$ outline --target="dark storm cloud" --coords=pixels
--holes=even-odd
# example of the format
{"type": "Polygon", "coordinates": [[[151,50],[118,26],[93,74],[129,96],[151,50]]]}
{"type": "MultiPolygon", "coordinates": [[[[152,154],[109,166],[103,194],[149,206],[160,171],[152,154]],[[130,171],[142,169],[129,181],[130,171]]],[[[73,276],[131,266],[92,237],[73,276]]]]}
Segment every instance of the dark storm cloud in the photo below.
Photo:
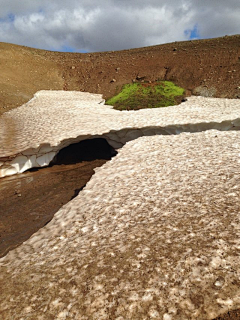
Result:
{"type": "Polygon", "coordinates": [[[207,38],[239,33],[240,27],[240,7],[239,0],[231,0],[227,1],[219,0],[170,0],[166,1],[156,0],[108,0],[102,1],[90,0],[70,0],[66,1],[60,0],[44,0],[38,1],[26,0],[22,1],[16,0],[0,0],[0,41],[11,42],[40,48],[60,50],[66,47],[72,47],[78,50],[94,51],[115,50],[144,46],[162,43],[189,39],[191,35],[197,34],[202,38],[207,38]],[[197,25],[197,33],[193,32],[197,25]]]}

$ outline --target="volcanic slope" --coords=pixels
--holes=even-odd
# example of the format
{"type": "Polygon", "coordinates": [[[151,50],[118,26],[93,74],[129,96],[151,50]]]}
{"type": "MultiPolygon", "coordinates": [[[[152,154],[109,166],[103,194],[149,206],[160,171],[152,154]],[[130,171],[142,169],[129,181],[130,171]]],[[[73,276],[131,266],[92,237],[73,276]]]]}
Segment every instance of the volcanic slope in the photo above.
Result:
{"type": "Polygon", "coordinates": [[[139,81],[169,80],[186,89],[188,95],[192,94],[228,98],[240,98],[240,35],[236,35],[213,39],[178,42],[161,45],[128,50],[94,53],[64,53],[41,50],[5,43],[0,43],[0,64],[1,68],[0,79],[0,114],[23,104],[33,97],[35,92],[43,89],[84,91],[104,94],[104,98],[110,97],[120,91],[123,84],[139,81]]]}

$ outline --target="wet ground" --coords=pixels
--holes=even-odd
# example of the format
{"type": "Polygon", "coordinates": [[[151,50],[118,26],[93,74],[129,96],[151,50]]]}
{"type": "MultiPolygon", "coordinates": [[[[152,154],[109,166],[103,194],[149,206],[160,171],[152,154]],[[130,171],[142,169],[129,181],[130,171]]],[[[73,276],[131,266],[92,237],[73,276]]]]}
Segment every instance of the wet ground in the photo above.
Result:
{"type": "Polygon", "coordinates": [[[104,139],[93,139],[83,141],[78,144],[74,144],[60,151],[55,161],[55,164],[50,167],[32,170],[22,174],[0,179],[0,257],[4,256],[9,251],[28,239],[31,235],[48,223],[56,212],[65,204],[78,195],[79,191],[84,187],[94,173],[94,168],[101,166],[116,153],[108,144],[104,139]]]}

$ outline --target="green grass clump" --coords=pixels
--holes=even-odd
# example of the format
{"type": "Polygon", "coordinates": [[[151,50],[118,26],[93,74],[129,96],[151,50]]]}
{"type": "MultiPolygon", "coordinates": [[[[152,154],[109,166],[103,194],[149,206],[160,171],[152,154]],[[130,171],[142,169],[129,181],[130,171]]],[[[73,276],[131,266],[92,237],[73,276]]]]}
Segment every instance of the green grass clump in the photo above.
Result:
{"type": "Polygon", "coordinates": [[[128,84],[124,85],[120,93],[106,101],[106,104],[114,106],[114,109],[121,110],[136,110],[146,108],[152,108],[165,107],[173,105],[179,104],[184,97],[185,91],[183,88],[176,86],[173,82],[167,81],[158,81],[154,83],[138,83],[128,84]]]}

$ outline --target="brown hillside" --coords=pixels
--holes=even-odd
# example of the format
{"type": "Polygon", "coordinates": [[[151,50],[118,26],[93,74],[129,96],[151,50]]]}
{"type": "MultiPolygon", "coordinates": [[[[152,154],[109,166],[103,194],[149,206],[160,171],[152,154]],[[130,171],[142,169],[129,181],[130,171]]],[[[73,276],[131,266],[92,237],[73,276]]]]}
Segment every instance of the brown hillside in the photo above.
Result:
{"type": "Polygon", "coordinates": [[[179,42],[130,50],[83,54],[79,53],[61,53],[35,49],[0,42],[0,64],[1,68],[0,79],[0,114],[22,104],[30,99],[36,91],[43,89],[76,90],[103,93],[105,98],[112,96],[119,90],[123,84],[135,81],[171,80],[188,90],[188,94],[198,94],[208,96],[235,98],[240,97],[240,35],[236,35],[213,39],[179,42]]]}

